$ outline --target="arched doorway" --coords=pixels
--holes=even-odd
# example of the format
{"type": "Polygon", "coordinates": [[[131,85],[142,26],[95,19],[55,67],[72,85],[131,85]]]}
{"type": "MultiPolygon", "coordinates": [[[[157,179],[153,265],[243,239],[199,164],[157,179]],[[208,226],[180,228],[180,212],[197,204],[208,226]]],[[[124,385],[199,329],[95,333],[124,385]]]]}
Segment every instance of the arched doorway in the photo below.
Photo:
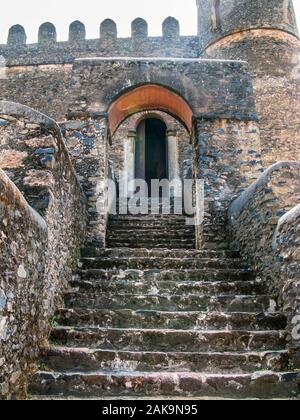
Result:
{"type": "Polygon", "coordinates": [[[135,150],[135,178],[144,179],[147,183],[150,190],[152,180],[157,179],[159,180],[168,178],[168,159],[166,135],[167,128],[164,122],[157,118],[146,118],[137,126],[137,132],[135,150]]]}
{"type": "Polygon", "coordinates": [[[121,123],[128,117],[142,111],[159,110],[167,113],[178,119],[187,129],[191,134],[192,130],[192,122],[193,112],[186,100],[168,88],[159,85],[147,84],[132,89],[124,93],[112,102],[108,109],[109,128],[111,135],[113,135],[121,123]]]}

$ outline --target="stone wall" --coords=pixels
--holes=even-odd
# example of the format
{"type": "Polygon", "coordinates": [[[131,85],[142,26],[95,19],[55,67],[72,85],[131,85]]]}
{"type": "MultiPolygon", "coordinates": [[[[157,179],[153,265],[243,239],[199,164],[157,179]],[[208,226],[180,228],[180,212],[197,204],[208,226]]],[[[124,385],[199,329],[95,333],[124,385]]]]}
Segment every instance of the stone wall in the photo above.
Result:
{"type": "Polygon", "coordinates": [[[282,308],[288,317],[289,346],[293,357],[298,360],[296,364],[300,365],[300,336],[297,332],[299,327],[299,254],[300,244],[299,235],[300,169],[300,163],[294,162],[279,162],[271,167],[237,199],[232,203],[229,212],[230,229],[233,248],[240,249],[243,257],[247,259],[259,276],[265,281],[271,296],[279,294],[282,308]]]}
{"type": "Polygon", "coordinates": [[[47,339],[49,328],[49,320],[56,306],[61,303],[62,293],[68,286],[74,264],[79,256],[79,250],[84,241],[86,218],[86,204],[84,195],[72,165],[59,128],[53,120],[26,107],[14,103],[0,102],[0,167],[17,187],[14,187],[3,174],[5,191],[1,192],[1,212],[5,213],[1,221],[1,261],[0,265],[1,287],[2,304],[1,309],[2,335],[7,346],[12,343],[11,349],[3,354],[10,359],[1,366],[2,397],[8,397],[15,394],[19,396],[26,381],[26,376],[37,351],[37,346],[47,339]],[[41,215],[39,216],[30,208],[27,202],[41,215]],[[17,355],[11,355],[12,348],[17,355]],[[22,375],[17,379],[21,370],[22,375]]]}
{"type": "Polygon", "coordinates": [[[241,121],[230,119],[198,119],[194,141],[194,158],[195,178],[205,180],[205,209],[206,213],[203,240],[207,247],[223,246],[227,239],[227,210],[230,202],[254,181],[259,177],[262,171],[262,164],[260,142],[260,135],[258,123],[254,121],[241,121]]]}
{"type": "Polygon", "coordinates": [[[64,121],[67,110],[68,95],[72,73],[72,64],[62,65],[49,64],[51,65],[22,66],[12,67],[7,67],[5,79],[0,78],[0,100],[6,100],[15,102],[19,102],[32,108],[40,111],[57,121],[64,121]]]}
{"type": "Polygon", "coordinates": [[[300,174],[300,162],[279,162],[266,170],[259,179],[240,195],[231,205],[229,210],[230,228],[233,242],[232,245],[238,247],[241,251],[244,257],[248,259],[252,264],[254,269],[260,273],[263,273],[271,288],[276,289],[280,288],[273,277],[273,265],[272,260],[273,256],[272,243],[272,239],[277,225],[281,217],[295,206],[299,204],[300,198],[300,186],[299,182],[300,174]]]}
{"type": "Polygon", "coordinates": [[[118,38],[117,33],[117,26],[112,20],[108,19],[101,23],[99,39],[87,40],[85,27],[81,22],[75,21],[70,26],[68,42],[57,42],[56,28],[50,23],[41,24],[39,31],[37,44],[26,44],[27,37],[24,28],[18,24],[11,28],[8,35],[7,45],[0,45],[0,56],[4,61],[6,74],[5,78],[0,77],[0,99],[18,102],[38,110],[44,113],[57,121],[63,121],[67,112],[68,97],[73,64],[76,59],[90,57],[179,57],[196,58],[199,54],[199,41],[197,36],[180,36],[179,21],[170,17],[163,22],[163,35],[159,37],[148,37],[148,24],[142,19],[135,19],[132,23],[132,36],[128,38],[118,38]]]}
{"type": "MultiPolygon", "coordinates": [[[[140,87],[159,86],[166,89],[166,94],[170,92],[180,99],[191,109],[195,116],[209,116],[213,118],[222,118],[253,119],[257,118],[253,93],[252,78],[249,72],[247,63],[238,61],[162,58],[92,58],[90,59],[78,59],[74,64],[69,95],[70,103],[69,115],[96,115],[109,111],[109,118],[112,118],[113,105],[120,97],[140,87]]],[[[127,104],[125,118],[139,111],[149,110],[147,100],[140,91],[139,102],[131,103],[127,104]]],[[[174,115],[180,116],[177,108],[171,100],[165,105],[168,109],[162,109],[160,101],[164,98],[157,98],[155,103],[150,110],[173,111],[174,115]]]]}
{"type": "Polygon", "coordinates": [[[300,279],[300,204],[288,212],[279,220],[273,240],[273,249],[277,259],[276,270],[282,286],[280,296],[283,309],[288,318],[288,341],[291,354],[294,363],[294,367],[300,367],[300,279]]]}
{"type": "Polygon", "coordinates": [[[9,67],[54,64],[62,64],[73,63],[75,58],[92,57],[181,57],[194,58],[199,56],[199,40],[197,36],[181,36],[179,22],[170,16],[162,23],[162,37],[148,37],[148,23],[139,17],[132,22],[132,36],[127,38],[119,38],[117,27],[114,21],[108,19],[100,24],[99,39],[87,40],[85,28],[81,22],[76,21],[71,24],[69,30],[69,40],[65,42],[57,42],[57,35],[56,28],[50,22],[40,25],[37,44],[27,44],[27,38],[24,28],[19,25],[13,26],[9,32],[7,45],[0,45],[0,53],[6,60],[9,67]]]}
{"type": "Polygon", "coordinates": [[[74,167],[79,180],[87,199],[87,211],[88,215],[86,235],[86,245],[90,246],[105,247],[107,215],[107,205],[106,182],[108,175],[108,137],[107,120],[106,115],[98,118],[86,118],[70,120],[60,125],[64,133],[66,144],[74,167]]]}
{"type": "Polygon", "coordinates": [[[198,14],[198,28],[200,48],[202,50],[220,39],[225,37],[233,33],[246,31],[257,28],[272,29],[277,29],[291,34],[298,35],[297,24],[292,0],[201,0],[197,0],[198,14]]]}
{"type": "Polygon", "coordinates": [[[33,364],[38,354],[38,345],[46,337],[47,331],[43,325],[44,313],[43,299],[46,291],[45,275],[47,239],[47,227],[45,221],[28,204],[21,193],[0,169],[0,399],[17,395],[23,397],[26,391],[27,374],[33,370],[33,364]]]}
{"type": "Polygon", "coordinates": [[[265,168],[281,160],[300,160],[300,42],[296,37],[282,31],[257,29],[230,35],[208,47],[203,54],[203,57],[222,59],[244,60],[248,62],[254,77],[253,82],[254,94],[260,123],[262,152],[265,168]]]}

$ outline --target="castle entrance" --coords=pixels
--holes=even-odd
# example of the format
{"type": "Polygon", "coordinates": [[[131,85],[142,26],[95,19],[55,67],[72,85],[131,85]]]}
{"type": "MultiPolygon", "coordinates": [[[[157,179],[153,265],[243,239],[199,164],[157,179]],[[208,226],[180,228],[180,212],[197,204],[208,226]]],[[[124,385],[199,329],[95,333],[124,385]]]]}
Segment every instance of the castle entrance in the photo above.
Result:
{"type": "Polygon", "coordinates": [[[167,147],[166,134],[167,128],[165,123],[159,119],[155,118],[149,118],[142,121],[137,128],[137,132],[135,148],[135,177],[146,181],[150,192],[151,188],[151,180],[159,180],[168,178],[168,170],[167,147]]]}

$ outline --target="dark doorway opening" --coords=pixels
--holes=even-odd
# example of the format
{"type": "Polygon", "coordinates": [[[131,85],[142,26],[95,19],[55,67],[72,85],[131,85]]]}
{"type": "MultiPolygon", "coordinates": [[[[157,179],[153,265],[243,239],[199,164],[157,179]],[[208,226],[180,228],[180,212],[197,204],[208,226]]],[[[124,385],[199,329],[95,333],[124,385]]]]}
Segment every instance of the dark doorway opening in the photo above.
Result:
{"type": "Polygon", "coordinates": [[[148,185],[150,192],[151,186],[151,180],[156,179],[160,180],[168,178],[167,151],[166,133],[167,128],[164,122],[159,119],[153,118],[149,118],[140,123],[137,129],[137,136],[135,156],[135,174],[136,178],[145,179],[148,185]]]}

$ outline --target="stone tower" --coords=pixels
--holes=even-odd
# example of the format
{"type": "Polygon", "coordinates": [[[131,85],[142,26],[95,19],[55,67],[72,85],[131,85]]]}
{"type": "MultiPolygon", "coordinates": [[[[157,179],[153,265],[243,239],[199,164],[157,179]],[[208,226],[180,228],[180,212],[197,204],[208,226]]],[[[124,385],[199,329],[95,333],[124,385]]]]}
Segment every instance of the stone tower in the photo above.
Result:
{"type": "Polygon", "coordinates": [[[300,110],[299,106],[300,86],[300,45],[294,8],[292,0],[197,0],[198,14],[198,31],[201,57],[235,59],[247,61],[254,76],[254,92],[261,125],[261,137],[264,165],[268,166],[277,161],[287,159],[300,160],[300,110]]]}

